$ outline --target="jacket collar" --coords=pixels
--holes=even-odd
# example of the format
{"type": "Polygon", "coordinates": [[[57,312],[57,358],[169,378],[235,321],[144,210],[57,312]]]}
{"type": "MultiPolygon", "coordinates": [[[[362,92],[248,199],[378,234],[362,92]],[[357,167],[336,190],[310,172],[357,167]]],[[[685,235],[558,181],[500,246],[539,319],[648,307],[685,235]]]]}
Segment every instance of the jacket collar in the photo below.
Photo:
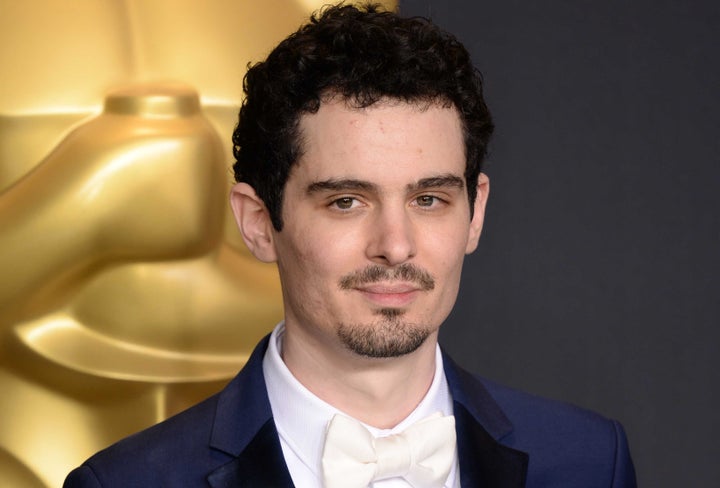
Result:
{"type": "Polygon", "coordinates": [[[231,461],[212,472],[207,479],[212,487],[259,487],[279,488],[294,487],[284,459],[278,434],[274,424],[262,370],[263,357],[270,337],[266,336],[256,347],[244,368],[219,395],[210,442],[210,447],[234,457],[231,461]]]}
{"type": "MultiPolygon", "coordinates": [[[[219,395],[210,446],[231,456],[232,460],[211,473],[207,478],[212,487],[293,487],[289,472],[285,463],[278,435],[272,417],[272,413],[262,372],[262,360],[269,341],[269,335],[259,343],[244,368],[219,395]]],[[[462,487],[520,488],[525,485],[528,455],[499,443],[502,439],[511,435],[514,427],[480,381],[462,369],[443,353],[445,373],[454,402],[462,487]]]]}
{"type": "Polygon", "coordinates": [[[513,428],[512,424],[480,381],[461,368],[443,352],[443,357],[445,373],[454,402],[461,482],[464,487],[520,488],[525,486],[527,474],[528,454],[503,445],[500,441],[512,435],[513,428]]]}
{"type": "Polygon", "coordinates": [[[241,453],[231,461],[212,472],[207,479],[210,485],[215,488],[225,487],[250,488],[260,487],[277,488],[290,488],[294,486],[284,460],[276,428],[271,418],[259,429],[241,453]]]}

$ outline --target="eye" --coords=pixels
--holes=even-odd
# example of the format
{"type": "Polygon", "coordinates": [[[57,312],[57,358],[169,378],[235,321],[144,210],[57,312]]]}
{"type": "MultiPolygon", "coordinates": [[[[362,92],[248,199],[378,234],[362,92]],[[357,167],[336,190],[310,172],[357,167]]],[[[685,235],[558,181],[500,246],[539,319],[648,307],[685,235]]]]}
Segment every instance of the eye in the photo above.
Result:
{"type": "Polygon", "coordinates": [[[357,201],[355,198],[349,197],[342,197],[331,202],[331,206],[333,206],[338,209],[343,210],[350,210],[356,205],[357,201]]]}
{"type": "Polygon", "coordinates": [[[417,205],[421,207],[430,207],[434,205],[438,199],[434,196],[430,195],[422,195],[418,197],[417,196],[416,201],[417,205]]]}

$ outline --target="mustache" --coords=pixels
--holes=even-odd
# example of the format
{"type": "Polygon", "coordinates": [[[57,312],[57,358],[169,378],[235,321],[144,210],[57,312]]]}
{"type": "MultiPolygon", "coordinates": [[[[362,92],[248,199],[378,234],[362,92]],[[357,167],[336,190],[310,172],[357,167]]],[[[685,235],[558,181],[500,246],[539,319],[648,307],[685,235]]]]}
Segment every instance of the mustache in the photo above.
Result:
{"type": "Polygon", "coordinates": [[[355,271],[341,278],[339,282],[340,289],[349,290],[365,284],[367,284],[384,281],[405,281],[417,284],[422,290],[427,291],[434,289],[435,285],[435,281],[428,271],[409,263],[405,263],[395,267],[390,268],[379,265],[371,265],[361,270],[355,271]]]}

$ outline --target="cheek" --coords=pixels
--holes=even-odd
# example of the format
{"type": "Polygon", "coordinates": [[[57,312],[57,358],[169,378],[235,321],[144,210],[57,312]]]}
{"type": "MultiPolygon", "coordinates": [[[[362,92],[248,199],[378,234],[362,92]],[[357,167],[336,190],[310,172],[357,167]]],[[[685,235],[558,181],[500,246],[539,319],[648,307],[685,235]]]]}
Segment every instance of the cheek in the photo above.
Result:
{"type": "Polygon", "coordinates": [[[327,295],[327,280],[323,280],[323,270],[319,268],[319,264],[311,251],[295,246],[290,246],[282,249],[282,259],[278,259],[278,267],[280,275],[286,315],[299,320],[306,320],[317,315],[324,305],[323,296],[327,295]]]}
{"type": "Polygon", "coordinates": [[[437,268],[436,272],[451,275],[459,274],[461,268],[464,260],[467,243],[467,232],[459,232],[457,228],[447,228],[442,231],[429,232],[425,233],[425,251],[432,261],[428,264],[437,268]]]}
{"type": "Polygon", "coordinates": [[[327,288],[331,286],[333,280],[332,275],[335,269],[339,269],[339,264],[333,259],[333,255],[338,253],[335,242],[324,238],[314,238],[320,234],[312,229],[295,231],[292,236],[288,235],[277,244],[279,258],[278,264],[287,284],[305,295],[309,295],[321,288],[327,288]],[[333,242],[331,247],[328,242],[333,242]]]}

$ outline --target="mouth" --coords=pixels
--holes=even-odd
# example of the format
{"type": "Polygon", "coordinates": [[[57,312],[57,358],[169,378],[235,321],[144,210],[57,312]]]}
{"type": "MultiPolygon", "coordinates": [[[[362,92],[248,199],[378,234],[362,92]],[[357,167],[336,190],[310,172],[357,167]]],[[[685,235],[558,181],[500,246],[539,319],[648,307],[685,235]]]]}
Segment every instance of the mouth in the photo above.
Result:
{"type": "Polygon", "coordinates": [[[402,283],[392,284],[374,283],[361,286],[356,288],[363,296],[367,300],[375,305],[387,308],[398,308],[406,306],[413,302],[421,290],[418,286],[412,284],[402,283]]]}

